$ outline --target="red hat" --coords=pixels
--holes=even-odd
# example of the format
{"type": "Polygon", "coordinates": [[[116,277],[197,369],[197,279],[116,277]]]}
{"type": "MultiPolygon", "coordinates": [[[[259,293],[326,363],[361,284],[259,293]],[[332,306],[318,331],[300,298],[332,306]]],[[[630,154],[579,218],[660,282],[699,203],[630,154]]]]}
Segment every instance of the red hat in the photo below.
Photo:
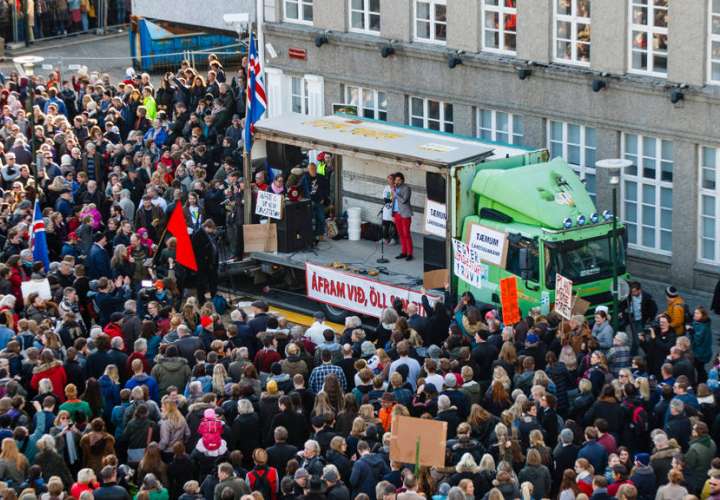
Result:
{"type": "Polygon", "coordinates": [[[204,329],[207,329],[212,326],[213,322],[213,321],[212,317],[208,316],[201,316],[200,321],[201,324],[204,329]]]}
{"type": "Polygon", "coordinates": [[[69,235],[67,236],[69,240],[73,240],[71,239],[77,240],[78,238],[76,232],[73,231],[67,234],[69,235]]]}
{"type": "Polygon", "coordinates": [[[317,156],[317,160],[320,161],[324,161],[326,157],[326,156],[325,152],[320,152],[317,156]]]}

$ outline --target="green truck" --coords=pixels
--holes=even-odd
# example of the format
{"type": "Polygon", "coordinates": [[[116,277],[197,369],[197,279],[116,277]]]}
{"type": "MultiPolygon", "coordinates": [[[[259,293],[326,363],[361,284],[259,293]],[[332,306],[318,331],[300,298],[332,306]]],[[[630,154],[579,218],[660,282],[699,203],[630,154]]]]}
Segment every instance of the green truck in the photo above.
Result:
{"type": "Polygon", "coordinates": [[[476,215],[467,216],[463,223],[462,241],[471,245],[471,228],[476,224],[507,234],[507,259],[504,267],[488,264],[487,285],[478,288],[458,279],[458,293],[469,291],[478,299],[485,302],[499,303],[498,284],[502,279],[513,275],[517,277],[518,300],[521,311],[525,314],[532,308],[539,306],[547,312],[554,302],[556,274],[560,274],[573,282],[573,292],[593,306],[612,304],[612,281],[614,272],[622,279],[626,276],[624,234],[622,226],[618,224],[615,239],[612,232],[612,213],[608,211],[598,212],[584,185],[570,167],[561,159],[557,158],[548,162],[525,164],[521,162],[506,161],[497,166],[490,163],[479,163],[470,189],[476,198],[476,215]],[[616,244],[614,267],[612,247],[613,240],[616,244]]]}
{"type": "Polygon", "coordinates": [[[344,115],[318,117],[290,114],[265,119],[256,124],[256,141],[252,153],[254,167],[270,168],[287,176],[304,158],[316,156],[319,151],[326,152],[332,213],[360,213],[363,225],[379,226],[383,211],[383,192],[390,174],[401,171],[412,190],[414,261],[393,259],[399,247],[384,247],[372,236],[356,240],[327,238],[310,249],[304,243],[303,228],[309,231],[312,218],[301,203],[285,202],[284,219],[270,221],[277,225],[278,249],[260,248],[249,253],[269,283],[322,304],[327,316],[337,321],[350,313],[377,318],[396,299],[419,303],[424,289],[438,287],[438,276],[448,273],[452,294],[471,291],[478,300],[500,305],[499,283],[504,276],[517,276],[518,303],[523,314],[538,305],[550,311],[554,302],[556,274],[560,274],[573,282],[573,291],[594,306],[612,303],[612,274],[626,275],[622,225],[618,225],[614,269],[611,249],[613,213],[596,209],[583,183],[562,159],[549,160],[547,150],[538,150],[344,115]],[[497,255],[487,254],[482,281],[457,278],[455,246],[460,239],[474,250],[481,240],[500,249],[497,255]]]}

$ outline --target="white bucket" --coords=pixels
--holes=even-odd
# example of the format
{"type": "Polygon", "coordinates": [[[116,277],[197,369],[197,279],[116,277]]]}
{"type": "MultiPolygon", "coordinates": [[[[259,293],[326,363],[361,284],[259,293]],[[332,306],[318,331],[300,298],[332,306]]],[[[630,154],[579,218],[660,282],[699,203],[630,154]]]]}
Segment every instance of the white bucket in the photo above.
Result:
{"type": "Polygon", "coordinates": [[[349,207],[348,209],[347,207],[348,220],[352,220],[355,219],[359,220],[361,218],[362,208],[360,207],[349,207]]]}
{"type": "Polygon", "coordinates": [[[359,228],[357,230],[351,229],[349,229],[348,234],[348,239],[351,241],[359,241],[361,232],[359,228]]]}

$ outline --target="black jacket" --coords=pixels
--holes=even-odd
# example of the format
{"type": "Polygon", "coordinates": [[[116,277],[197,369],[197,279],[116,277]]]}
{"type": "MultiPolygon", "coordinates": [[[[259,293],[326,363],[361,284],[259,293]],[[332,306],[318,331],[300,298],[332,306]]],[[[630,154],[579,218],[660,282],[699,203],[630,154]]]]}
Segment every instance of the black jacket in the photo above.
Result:
{"type": "Polygon", "coordinates": [[[128,492],[124,488],[120,486],[115,483],[106,483],[105,485],[93,491],[93,495],[96,500],[130,500],[130,496],[128,492]]]}
{"type": "Polygon", "coordinates": [[[288,437],[287,442],[297,448],[302,448],[308,435],[307,428],[307,422],[304,416],[296,412],[284,411],[275,415],[270,426],[268,434],[266,434],[266,443],[270,443],[274,442],[272,434],[277,426],[283,426],[288,432],[288,437]]]}
{"type": "MultiPolygon", "coordinates": [[[[643,290],[641,300],[641,320],[644,326],[646,325],[654,320],[657,315],[658,307],[651,294],[643,290]]],[[[632,304],[632,295],[629,295],[621,304],[621,318],[624,325],[632,324],[634,320],[634,316],[631,310],[632,304]]]]}
{"type": "Polygon", "coordinates": [[[284,443],[278,443],[272,446],[271,446],[266,449],[268,456],[268,466],[274,467],[279,471],[284,471],[288,461],[295,458],[299,450],[298,448],[290,444],[284,443]]]}

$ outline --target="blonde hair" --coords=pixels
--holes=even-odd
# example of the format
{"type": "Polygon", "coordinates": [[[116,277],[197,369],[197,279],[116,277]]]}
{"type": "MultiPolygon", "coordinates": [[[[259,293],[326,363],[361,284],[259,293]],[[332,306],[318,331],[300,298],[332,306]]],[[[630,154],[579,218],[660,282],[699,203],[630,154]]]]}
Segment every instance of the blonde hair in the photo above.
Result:
{"type": "Polygon", "coordinates": [[[162,408],[164,415],[165,419],[169,421],[173,426],[177,428],[182,426],[186,421],[183,415],[178,409],[177,402],[171,398],[167,396],[165,396],[162,401],[162,408]]]}
{"type": "Polygon", "coordinates": [[[217,394],[221,396],[225,396],[225,387],[227,375],[225,368],[222,364],[219,363],[214,366],[213,370],[212,381],[212,390],[217,394]]]}
{"type": "Polygon", "coordinates": [[[16,442],[13,438],[3,438],[0,454],[0,459],[15,463],[16,468],[20,471],[24,472],[28,465],[27,458],[19,452],[16,442]]]}
{"type": "Polygon", "coordinates": [[[104,374],[108,376],[112,381],[112,382],[117,384],[120,382],[119,373],[117,366],[113,364],[109,364],[111,365],[107,365],[106,370],[105,368],[104,374]]]}

